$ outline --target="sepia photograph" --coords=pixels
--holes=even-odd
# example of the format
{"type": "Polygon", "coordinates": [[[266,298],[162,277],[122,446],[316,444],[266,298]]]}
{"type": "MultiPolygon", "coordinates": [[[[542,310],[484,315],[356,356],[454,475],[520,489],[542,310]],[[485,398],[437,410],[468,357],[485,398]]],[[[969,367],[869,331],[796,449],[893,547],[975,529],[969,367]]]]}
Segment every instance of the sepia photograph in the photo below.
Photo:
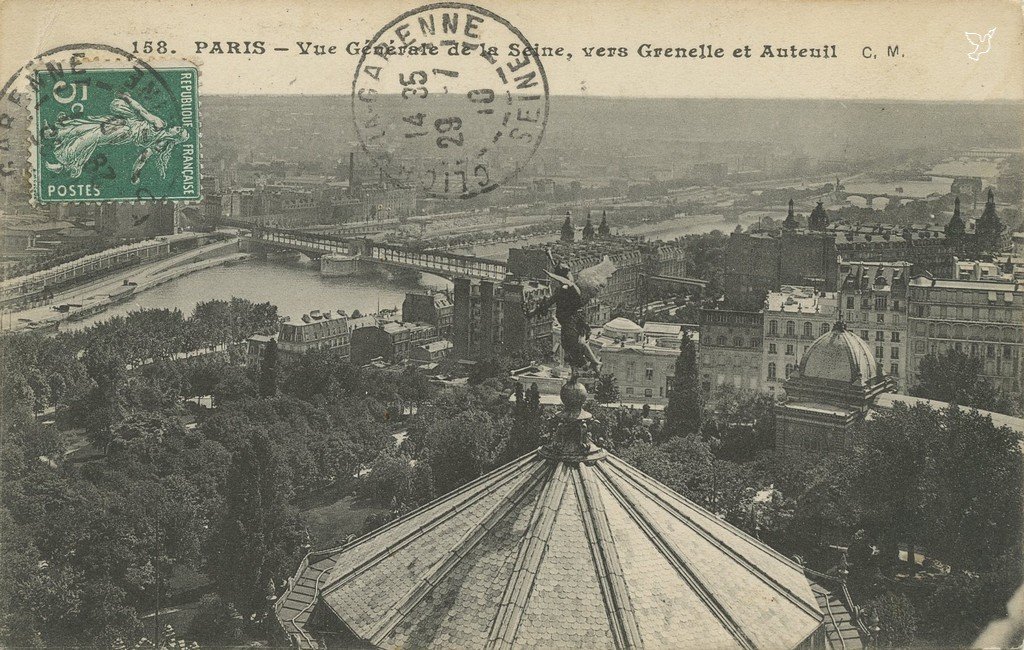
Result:
{"type": "Polygon", "coordinates": [[[670,0],[481,0],[462,2],[283,0],[0,0],[0,648],[175,650],[239,648],[807,650],[1024,648],[1024,17],[1020,1],[670,0]]]}

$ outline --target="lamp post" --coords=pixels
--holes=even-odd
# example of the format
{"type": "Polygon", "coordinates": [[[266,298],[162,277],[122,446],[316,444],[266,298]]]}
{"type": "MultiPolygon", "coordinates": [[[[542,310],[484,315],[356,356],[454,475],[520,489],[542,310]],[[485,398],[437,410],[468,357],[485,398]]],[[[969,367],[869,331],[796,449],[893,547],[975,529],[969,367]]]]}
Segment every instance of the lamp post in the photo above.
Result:
{"type": "Polygon", "coordinates": [[[879,647],[880,643],[880,634],[881,630],[880,621],[876,610],[873,609],[869,618],[868,623],[869,644],[873,647],[879,647]]]}
{"type": "Polygon", "coordinates": [[[744,489],[744,496],[748,503],[748,527],[754,535],[756,537],[758,537],[759,528],[756,524],[754,508],[755,510],[755,504],[754,499],[756,495],[756,490],[752,487],[748,487],[744,489]]]}

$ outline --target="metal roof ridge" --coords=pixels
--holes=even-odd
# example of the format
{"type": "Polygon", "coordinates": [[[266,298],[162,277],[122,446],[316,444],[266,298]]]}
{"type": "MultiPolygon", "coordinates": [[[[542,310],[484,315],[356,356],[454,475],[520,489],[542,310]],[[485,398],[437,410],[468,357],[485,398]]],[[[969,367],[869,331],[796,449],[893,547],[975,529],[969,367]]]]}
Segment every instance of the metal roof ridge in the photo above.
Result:
{"type": "Polygon", "coordinates": [[[527,532],[520,542],[510,578],[506,584],[488,634],[487,648],[501,648],[514,642],[548,546],[556,517],[566,491],[568,470],[565,464],[556,462],[546,464],[550,469],[548,479],[536,501],[527,532]]]}
{"type": "Polygon", "coordinates": [[[475,489],[483,487],[477,494],[471,495],[469,500],[460,506],[453,506],[439,513],[430,521],[409,532],[391,545],[383,548],[356,566],[350,569],[328,584],[321,590],[321,594],[325,595],[341,586],[366,569],[373,565],[376,561],[411,542],[425,530],[435,527],[491,491],[486,488],[488,483],[499,483],[518,474],[518,470],[537,457],[537,449],[470,482],[458,489],[426,504],[375,531],[369,533],[352,544],[340,550],[339,554],[360,546],[431,508],[445,501],[454,500],[475,489]]]}
{"type": "Polygon", "coordinates": [[[609,453],[607,458],[611,465],[624,474],[636,475],[659,488],[663,492],[680,501],[686,506],[694,510],[708,519],[715,522],[727,530],[754,544],[785,564],[799,571],[803,571],[805,567],[798,563],[728,522],[719,518],[652,477],[640,471],[613,454],[609,453]]]}
{"type": "Polygon", "coordinates": [[[495,504],[478,525],[472,528],[427,571],[402,599],[392,605],[372,632],[368,635],[368,640],[376,646],[380,646],[383,641],[417,604],[423,600],[490,531],[494,523],[503,518],[529,494],[537,484],[550,474],[547,464],[539,464],[529,478],[516,487],[512,494],[508,495],[495,504]]]}
{"type": "MultiPolygon", "coordinates": [[[[813,616],[821,615],[816,604],[809,603],[748,559],[740,552],[686,515],[666,502],[664,498],[657,494],[652,490],[618,470],[622,474],[622,479],[634,486],[643,493],[656,502],[672,516],[703,539],[707,541],[724,553],[729,558],[742,566],[757,577],[774,591],[778,593],[797,606],[813,616]]],[[[609,470],[602,467],[600,471],[611,481],[609,470]]],[[[766,546],[759,542],[757,547],[766,546]]]]}
{"type": "Polygon", "coordinates": [[[744,650],[756,650],[756,646],[729,612],[699,575],[654,526],[639,510],[635,503],[621,490],[615,489],[603,467],[598,471],[608,490],[627,514],[694,593],[722,626],[737,642],[744,650]]]}
{"type": "Polygon", "coordinates": [[[582,463],[576,465],[572,475],[588,541],[611,628],[617,646],[621,648],[640,648],[644,645],[620,562],[615,543],[601,498],[593,484],[592,467],[582,463]]]}

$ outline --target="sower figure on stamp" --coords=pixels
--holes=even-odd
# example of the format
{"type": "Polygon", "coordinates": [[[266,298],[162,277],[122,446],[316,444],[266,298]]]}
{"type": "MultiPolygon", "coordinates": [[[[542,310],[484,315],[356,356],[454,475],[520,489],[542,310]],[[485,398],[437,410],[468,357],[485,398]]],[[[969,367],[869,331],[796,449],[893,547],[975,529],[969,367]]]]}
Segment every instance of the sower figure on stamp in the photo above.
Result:
{"type": "Polygon", "coordinates": [[[51,171],[68,174],[72,178],[79,178],[86,163],[98,147],[131,144],[143,148],[134,165],[130,179],[133,184],[138,184],[143,167],[152,155],[156,153],[161,178],[165,178],[173,147],[188,140],[188,131],[180,126],[167,127],[163,119],[154,115],[126,93],[122,93],[109,104],[112,115],[73,117],[61,112],[53,126],[45,129],[44,134],[55,139],[53,150],[57,163],[46,162],[46,167],[51,171]]]}
{"type": "Polygon", "coordinates": [[[605,286],[616,268],[606,255],[599,264],[584,269],[575,277],[567,264],[555,261],[549,249],[548,256],[554,271],[545,271],[554,281],[552,288],[552,296],[541,303],[533,312],[546,310],[553,302],[556,310],[555,314],[561,329],[561,344],[566,362],[570,365],[574,378],[581,369],[588,368],[596,373],[602,365],[587,342],[590,331],[585,315],[585,308],[589,301],[605,286]]]}

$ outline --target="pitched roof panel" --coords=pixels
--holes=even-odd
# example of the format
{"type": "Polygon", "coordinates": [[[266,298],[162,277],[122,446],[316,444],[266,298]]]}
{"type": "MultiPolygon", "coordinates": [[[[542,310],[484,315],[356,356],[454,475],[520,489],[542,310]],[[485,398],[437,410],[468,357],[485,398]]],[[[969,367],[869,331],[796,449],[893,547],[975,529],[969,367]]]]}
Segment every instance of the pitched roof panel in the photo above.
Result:
{"type": "MultiPolygon", "coordinates": [[[[316,630],[306,630],[308,616],[293,616],[293,612],[307,612],[314,601],[359,639],[381,648],[432,647],[504,649],[518,647],[569,648],[709,647],[772,648],[798,647],[823,627],[822,610],[801,567],[590,443],[561,434],[555,441],[402,518],[303,570],[279,611],[279,620],[298,643],[311,647],[316,630]]],[[[578,410],[565,417],[567,430],[582,431],[575,423],[590,416],[578,410]]],[[[586,397],[584,388],[566,394],[586,397]]],[[[318,609],[317,624],[326,624],[318,609]]]]}

